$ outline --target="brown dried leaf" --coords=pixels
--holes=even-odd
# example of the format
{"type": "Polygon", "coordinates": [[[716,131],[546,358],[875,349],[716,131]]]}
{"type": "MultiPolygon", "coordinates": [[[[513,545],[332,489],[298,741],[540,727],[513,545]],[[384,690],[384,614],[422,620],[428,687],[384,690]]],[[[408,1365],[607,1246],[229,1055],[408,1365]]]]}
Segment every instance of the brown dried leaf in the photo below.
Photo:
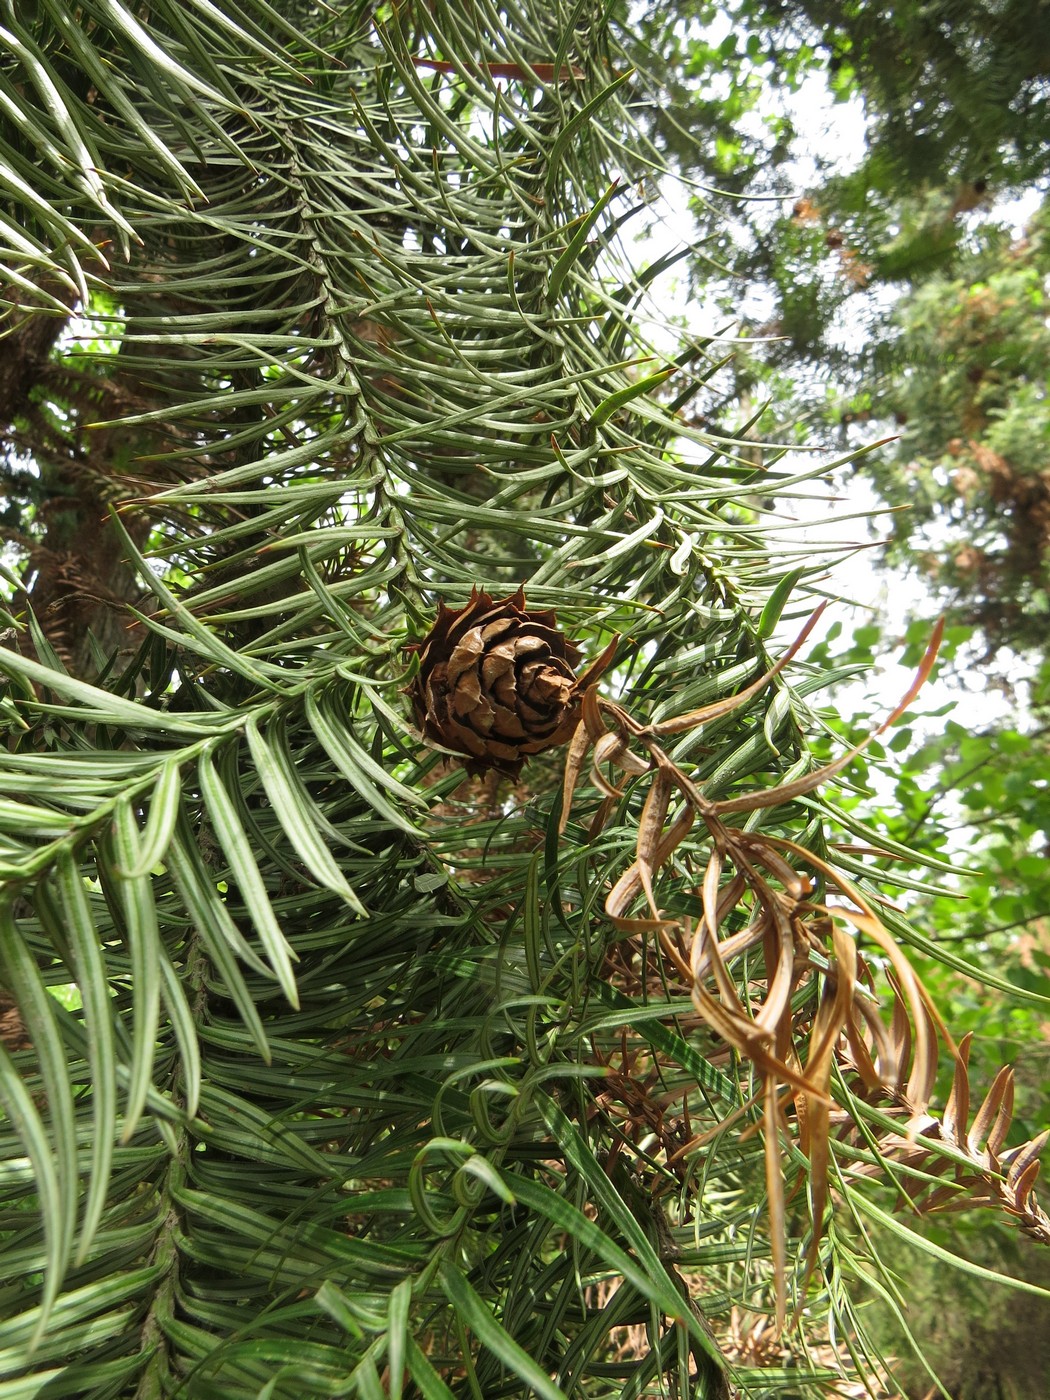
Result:
{"type": "Polygon", "coordinates": [[[1010,1069],[1006,1090],[987,1140],[987,1149],[993,1163],[997,1161],[1001,1152],[1012,1121],[1015,1082],[1012,1069],[1010,1069]]]}
{"type": "Polygon", "coordinates": [[[569,819],[573,797],[591,741],[590,727],[586,722],[586,697],[582,707],[584,722],[578,726],[569,744],[565,765],[562,789],[562,804],[559,822],[559,834],[563,834],[569,819]]]}
{"type": "Polygon", "coordinates": [[[866,1002],[857,1000],[851,1008],[851,1013],[844,1028],[854,1067],[859,1075],[865,1088],[870,1091],[882,1090],[882,1081],[862,1034],[862,1027],[857,1018],[870,1025],[867,1017],[871,1016],[879,1031],[884,1030],[873,1008],[869,1008],[866,1002]]]}
{"type": "MultiPolygon", "coordinates": [[[[1012,1191],[1016,1192],[1021,1179],[1027,1175],[1033,1165],[1038,1167],[1040,1155],[1050,1136],[1050,1130],[1046,1130],[1036,1138],[1014,1149],[1010,1154],[1007,1181],[1012,1191]]],[[[1018,1200],[1024,1200],[1023,1196],[1018,1195],[1018,1200]]]]}
{"type": "Polygon", "coordinates": [[[617,634],[606,647],[584,670],[577,678],[576,687],[581,694],[596,684],[599,679],[613,662],[620,638],[617,634]]]}
{"type": "Polygon", "coordinates": [[[778,1330],[782,1330],[786,1322],[787,1306],[786,1284],[788,1271],[786,1238],[787,1234],[784,1187],[779,1136],[782,1115],[778,1104],[776,1083],[772,1076],[765,1077],[763,1115],[764,1155],[772,1261],[775,1286],[776,1323],[778,1330]]]}
{"type": "MultiPolygon", "coordinates": [[[[605,913],[619,928],[629,928],[629,922],[622,917],[641,887],[641,877],[638,863],[636,859],[616,883],[606,900],[605,913]]],[[[654,868],[661,867],[688,833],[695,819],[693,808],[686,806],[662,837],[653,860],[654,868]]],[[[673,920],[630,921],[639,931],[678,922],[673,920]]]]}
{"type": "Polygon", "coordinates": [[[923,1113],[932,1099],[936,1082],[938,1059],[938,1042],[935,1028],[925,1003],[921,1008],[920,1025],[923,1034],[916,1034],[916,1049],[906,1090],[906,1096],[916,1115],[923,1113]]]}
{"type": "Polygon", "coordinates": [[[1003,1138],[1012,1118],[1013,1072],[1009,1066],[1004,1066],[999,1071],[974,1119],[967,1136],[967,1146],[972,1157],[981,1161],[981,1142],[999,1127],[1001,1109],[1006,1105],[1006,1125],[1000,1130],[1003,1138]]]}
{"type": "Polygon", "coordinates": [[[789,917],[775,898],[764,906],[767,928],[767,994],[755,1017],[755,1023],[772,1034],[783,1022],[787,1012],[788,1024],[786,1028],[790,1033],[790,1001],[795,980],[794,971],[794,939],[789,917]]]}
{"type": "Polygon", "coordinates": [[[639,821],[636,849],[636,864],[640,881],[654,919],[660,919],[652,884],[652,879],[671,797],[672,781],[670,774],[661,767],[657,772],[647,795],[639,821]]]}
{"type": "Polygon", "coordinates": [[[968,1069],[968,1061],[973,1038],[973,1032],[967,1032],[959,1044],[954,1073],[953,1084],[941,1121],[946,1139],[963,1148],[969,1113],[970,1091],[968,1069]]]}

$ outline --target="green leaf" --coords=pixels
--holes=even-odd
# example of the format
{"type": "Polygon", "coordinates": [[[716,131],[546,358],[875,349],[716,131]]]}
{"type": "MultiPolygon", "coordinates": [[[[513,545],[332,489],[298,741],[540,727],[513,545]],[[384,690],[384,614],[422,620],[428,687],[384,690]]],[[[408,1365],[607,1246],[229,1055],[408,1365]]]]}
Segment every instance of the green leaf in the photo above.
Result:
{"type": "Polygon", "coordinates": [[[312,799],[297,778],[285,736],[278,725],[273,727],[273,742],[268,742],[260,731],[255,716],[251,716],[245,729],[254,764],[271,804],[292,844],[309,871],[320,883],[341,896],[358,915],[366,917],[366,911],[340,871],[331,853],[323,842],[314,819],[312,799]]]}
{"type": "Polygon", "coordinates": [[[404,815],[383,793],[382,787],[389,785],[389,780],[371,757],[355,740],[346,721],[339,724],[332,715],[328,706],[322,706],[311,692],[305,696],[305,711],[311,727],[338,771],[379,815],[393,826],[414,836],[418,835],[416,829],[404,815]]]}
{"type": "Polygon", "coordinates": [[[892,1234],[920,1251],[929,1255],[948,1268],[987,1283],[991,1283],[1050,1300],[1050,1289],[985,1267],[967,1260],[959,1254],[953,1253],[920,1234],[909,1230],[899,1221],[861,1194],[851,1192],[851,1202],[860,1213],[866,1215],[892,1234]]]}
{"type": "Polygon", "coordinates": [[[136,837],[137,861],[133,867],[125,866],[120,871],[127,879],[134,880],[149,875],[163,860],[172,839],[180,808],[181,786],[180,762],[176,757],[164,761],[150,797],[150,802],[145,828],[140,839],[136,837]]]}
{"type": "Polygon", "coordinates": [[[118,873],[135,870],[142,862],[138,828],[130,803],[120,801],[114,810],[113,841],[117,872],[115,881],[126,924],[126,935],[130,951],[132,1004],[132,1057],[122,1140],[127,1143],[133,1135],[145,1106],[147,1094],[152,1082],[153,1061],[159,1030],[161,984],[160,939],[151,884],[146,876],[118,873]]]}
{"type": "Polygon", "coordinates": [[[31,1163],[44,1229],[46,1249],[43,1261],[44,1277],[43,1291],[36,1328],[30,1340],[30,1346],[39,1339],[49,1322],[70,1256],[76,1205],[70,1206],[71,1187],[76,1184],[75,1165],[56,1158],[43,1123],[31,1096],[4,1045],[0,1041],[0,1101],[31,1163]]]}
{"type": "Polygon", "coordinates": [[[229,863],[231,873],[238,885],[246,908],[258,933],[267,959],[290,1004],[298,1007],[298,995],[292,963],[297,956],[287,940],[274,913],[258,864],[238,815],[236,805],[217,773],[211,752],[205,751],[201,756],[198,769],[202,795],[217,838],[229,863]]]}
{"type": "Polygon", "coordinates": [[[575,221],[575,229],[568,243],[551,270],[547,285],[547,296],[550,302],[554,302],[569,271],[579,259],[586,245],[591,231],[600,216],[618,191],[618,181],[610,185],[587,213],[575,221]]]}
{"type": "Polygon", "coordinates": [[[409,1372],[424,1400],[455,1400],[453,1393],[437,1373],[426,1355],[410,1336],[407,1345],[407,1356],[409,1372]]]}
{"type": "Polygon", "coordinates": [[[800,568],[784,576],[770,595],[762,611],[755,634],[762,640],[771,636],[780,620],[785,604],[806,570],[800,568]]]}
{"type": "Polygon", "coordinates": [[[667,1315],[681,1322],[712,1360],[722,1363],[721,1353],[712,1338],[700,1324],[673,1284],[651,1243],[621,1195],[617,1192],[589,1146],[555,1102],[546,1095],[536,1094],[535,1103],[567,1162],[584,1180],[595,1202],[615,1226],[635,1255],[649,1282],[648,1292],[667,1315]]]}
{"type": "Polygon", "coordinates": [[[77,1135],[70,1075],[63,1049],[57,1004],[48,993],[12,914],[9,895],[0,899],[0,968],[5,986],[10,990],[31,1036],[45,1090],[50,1126],[50,1143],[45,1142],[40,1117],[15,1079],[9,1057],[3,1056],[5,1098],[21,1132],[25,1134],[24,1144],[39,1176],[42,1203],[48,1206],[43,1218],[46,1242],[43,1293],[35,1336],[39,1336],[47,1324],[72,1253],[76,1227],[79,1175],[76,1156],[77,1135]],[[53,1166],[44,1165],[45,1153],[53,1162],[53,1166]]]}
{"type": "Polygon", "coordinates": [[[477,1338],[500,1362],[504,1368],[510,1371],[545,1400],[566,1400],[565,1394],[499,1324],[493,1313],[470,1285],[465,1276],[446,1256],[440,1264],[439,1277],[450,1302],[461,1320],[477,1338]]]}
{"type": "MultiPolygon", "coordinates": [[[[550,152],[549,160],[548,188],[552,189],[561,173],[563,155],[582,129],[586,127],[593,117],[608,101],[618,89],[626,84],[634,75],[633,70],[627,70],[619,75],[603,90],[582,106],[576,109],[560,129],[550,152]]],[[[561,282],[560,277],[556,284],[553,271],[548,289],[549,295],[554,296],[561,282]]]]}
{"type": "Polygon", "coordinates": [[[410,1279],[403,1279],[391,1292],[388,1309],[388,1324],[386,1336],[389,1383],[389,1400],[401,1400],[406,1364],[409,1316],[412,1299],[412,1287],[410,1279]]]}
{"type": "Polygon", "coordinates": [[[601,426],[619,409],[638,397],[648,394],[660,386],[678,370],[678,366],[674,365],[647,376],[617,391],[605,399],[593,410],[588,421],[594,427],[601,426]]]}
{"type": "Polygon", "coordinates": [[[77,703],[77,708],[72,712],[80,716],[89,716],[97,722],[109,724],[133,733],[155,731],[199,737],[202,726],[186,719],[160,713],[88,684],[62,672],[51,669],[8,649],[0,649],[0,671],[13,676],[22,676],[77,703]]]}
{"type": "MultiPolygon", "coordinates": [[[[236,961],[239,957],[264,977],[273,976],[271,969],[258,957],[232,921],[202,861],[191,833],[177,830],[169,848],[169,861],[173,875],[193,925],[251,1035],[258,1053],[266,1060],[270,1060],[270,1050],[260,1017],[236,961]]],[[[182,1016],[175,1026],[182,1025],[184,1033],[181,1043],[183,1056],[197,1036],[190,1017],[182,1016]]],[[[166,1000],[170,1014],[175,985],[171,985],[166,1000]]],[[[166,964],[162,959],[162,973],[166,964]]]]}
{"type": "Polygon", "coordinates": [[[93,1124],[90,1176],[75,1264],[83,1263],[101,1221],[109,1185],[117,1123],[116,1062],[109,988],[97,931],[91,912],[80,867],[70,852],[60,854],[56,881],[74,962],[74,969],[82,1000],[88,1038],[93,1124]]]}

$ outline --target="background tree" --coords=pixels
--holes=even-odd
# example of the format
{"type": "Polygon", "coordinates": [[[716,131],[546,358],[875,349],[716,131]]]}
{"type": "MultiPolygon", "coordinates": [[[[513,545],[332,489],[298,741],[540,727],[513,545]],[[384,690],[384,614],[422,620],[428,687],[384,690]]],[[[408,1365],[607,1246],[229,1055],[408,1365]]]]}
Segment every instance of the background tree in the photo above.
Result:
{"type": "MultiPolygon", "coordinates": [[[[673,17],[656,8],[645,22],[650,72],[664,90],[648,112],[655,141],[670,163],[710,186],[692,202],[703,235],[694,286],[739,317],[741,284],[764,289],[743,299],[749,332],[767,340],[736,360],[724,401],[732,407],[742,390],[773,398],[760,429],[775,440],[802,419],[856,447],[890,435],[896,443],[853,464],[898,511],[893,523],[894,563],[916,569],[958,621],[973,624],[991,648],[1042,649],[1046,588],[1046,480],[1045,212],[1033,213],[1048,181],[1050,30],[1039,6],[1016,4],[833,5],[745,1],[728,5],[701,4],[673,17]],[[825,139],[812,140],[822,101],[863,107],[864,137],[850,149],[831,122],[825,139]],[[1019,239],[1009,201],[1025,196],[1029,226],[1019,239]],[[712,267],[733,271],[719,290],[712,267]]],[[[720,411],[710,395],[700,411],[720,411]]]]}
{"type": "Polygon", "coordinates": [[[1050,1237],[1032,1189],[1039,1143],[1006,1144],[1008,1074],[996,1083],[971,1137],[963,1059],[946,1113],[932,1111],[938,1025],[898,941],[926,946],[892,907],[880,921],[885,843],[819,794],[847,760],[820,768],[805,737],[833,670],[767,651],[784,613],[810,611],[811,553],[756,524],[753,497],[799,476],[680,422],[655,395],[677,381],[682,404],[719,362],[700,344],[666,367],[651,363],[635,317],[650,275],[632,270],[617,241],[657,155],[631,120],[624,38],[601,9],[315,6],[109,3],[77,13],[48,0],[6,20],[0,136],[14,202],[4,221],[9,339],[25,362],[9,375],[9,475],[25,575],[12,581],[0,816],[0,972],[8,998],[1,1052],[4,1386],[9,1394],[68,1396],[726,1395],[828,1389],[847,1365],[876,1370],[852,1286],[865,1272],[889,1299],[896,1289],[851,1220],[909,1234],[883,1207],[904,1198],[922,1214],[973,1196],[1050,1237]],[[419,722],[460,756],[445,767],[408,720],[407,683],[419,722]],[[80,537],[85,562],[55,581],[80,537]],[[464,785],[463,760],[496,778],[464,785]],[[829,1314],[844,1354],[820,1330],[829,1314]]]}

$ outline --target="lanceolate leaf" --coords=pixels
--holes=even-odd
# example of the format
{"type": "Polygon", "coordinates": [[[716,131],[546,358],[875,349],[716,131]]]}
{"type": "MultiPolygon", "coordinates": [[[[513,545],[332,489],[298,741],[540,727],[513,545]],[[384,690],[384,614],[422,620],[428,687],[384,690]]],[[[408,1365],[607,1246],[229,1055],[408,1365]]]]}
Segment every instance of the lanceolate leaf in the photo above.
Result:
{"type": "Polygon", "coordinates": [[[299,1004],[292,963],[295,956],[275,916],[255,857],[237,811],[236,804],[217,773],[211,753],[205,751],[199,763],[199,776],[207,813],[228,862],[231,875],[236,881],[261,941],[266,958],[289,1001],[294,1007],[299,1004]]]}
{"type": "Polygon", "coordinates": [[[164,762],[149,798],[147,818],[144,830],[132,843],[129,836],[126,850],[122,849],[119,873],[126,878],[133,881],[146,876],[160,864],[168,850],[180,810],[181,783],[180,764],[176,757],[164,762]],[[134,857],[134,865],[122,863],[134,857]]]}
{"type": "Polygon", "coordinates": [[[441,1280],[451,1302],[470,1330],[501,1362],[503,1366],[545,1400],[565,1400],[564,1393],[498,1323],[491,1311],[452,1261],[444,1260],[441,1267],[441,1280]]]}
{"type": "Polygon", "coordinates": [[[97,932],[91,914],[80,867],[70,854],[64,852],[58,863],[56,885],[72,953],[73,969],[83,1002],[89,1049],[89,1064],[93,1089],[93,1121],[91,1167],[76,1262],[83,1262],[101,1220],[107,1194],[117,1122],[115,1051],[109,1003],[109,990],[97,932]]]}
{"type": "Polygon", "coordinates": [[[712,1339],[667,1277],[665,1269],[649,1239],[624,1202],[614,1190],[577,1131],[551,1099],[544,1097],[538,1101],[538,1106],[555,1140],[566,1159],[588,1184],[596,1200],[628,1242],[649,1278],[653,1296],[667,1314],[681,1323],[708,1354],[721,1365],[722,1357],[712,1339]]]}
{"type": "Polygon", "coordinates": [[[117,866],[115,894],[123,906],[130,954],[130,974],[132,998],[132,1038],[131,1081],[128,1091],[122,1136],[125,1143],[133,1136],[144,1108],[151,1083],[155,1049],[159,1028],[161,981],[161,944],[152,889],[145,873],[130,873],[143,864],[138,826],[129,803],[119,803],[114,812],[113,847],[117,866]]]}
{"type": "Polygon", "coordinates": [[[671,366],[652,374],[641,378],[610,395],[595,408],[590,417],[590,424],[595,427],[601,426],[619,409],[625,406],[635,399],[652,392],[661,385],[676,372],[677,366],[671,366]]]}
{"type": "MultiPolygon", "coordinates": [[[[251,1035],[256,1050],[267,1060],[271,1057],[265,1031],[236,959],[240,957],[264,976],[271,975],[270,970],[247,943],[230,918],[194,845],[177,834],[170,847],[169,858],[177,886],[186,906],[192,927],[221,977],[225,989],[233,1000],[251,1035]]],[[[175,1022],[187,1028],[185,1017],[175,1022]]]]}
{"type": "Polygon", "coordinates": [[[366,911],[342,875],[331,853],[323,842],[310,813],[310,799],[298,783],[281,732],[276,733],[276,744],[272,745],[263,737],[253,718],[245,728],[254,764],[270,801],[294,847],[314,878],[343,897],[355,912],[364,916],[366,911]]]}
{"type": "Polygon", "coordinates": [[[603,194],[586,214],[581,217],[566,246],[551,271],[547,287],[547,295],[552,301],[558,294],[565,279],[573,265],[578,261],[593,227],[616,193],[617,186],[614,182],[603,194]]]}
{"type": "Polygon", "coordinates": [[[386,822],[404,831],[416,835],[416,829],[381,790],[390,783],[384,774],[381,780],[373,761],[354,739],[347,725],[338,722],[328,707],[322,705],[311,693],[305,699],[305,709],[312,728],[331,759],[336,769],[386,822]]]}
{"type": "Polygon", "coordinates": [[[31,1096],[4,1046],[0,1043],[0,1102],[32,1169],[34,1184],[44,1225],[45,1246],[41,1261],[45,1271],[43,1292],[35,1329],[29,1340],[34,1342],[47,1326],[64,1277],[73,1237],[75,1202],[72,1206],[67,1197],[75,1164],[56,1158],[54,1148],[31,1096]]]}
{"type": "MultiPolygon", "coordinates": [[[[12,913],[10,896],[0,899],[0,960],[4,983],[16,997],[26,1025],[33,1027],[32,1043],[47,1097],[50,1139],[45,1148],[38,1113],[23,1091],[11,1084],[5,1086],[5,1097],[40,1179],[42,1199],[48,1206],[45,1222],[44,1287],[37,1331],[43,1330],[60,1288],[76,1235],[78,1171],[76,1156],[77,1137],[69,1071],[58,1025],[59,1012],[46,989],[12,913]]],[[[4,1054],[5,1072],[12,1067],[4,1054]]]]}

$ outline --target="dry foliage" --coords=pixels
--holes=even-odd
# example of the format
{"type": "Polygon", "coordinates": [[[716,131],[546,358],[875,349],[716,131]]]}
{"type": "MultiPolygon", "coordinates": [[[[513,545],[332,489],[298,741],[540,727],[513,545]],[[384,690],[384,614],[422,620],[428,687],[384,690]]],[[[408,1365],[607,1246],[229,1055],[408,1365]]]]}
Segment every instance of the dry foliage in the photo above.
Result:
{"type": "MultiPolygon", "coordinates": [[[[860,1137],[856,1098],[890,1103],[903,1128],[876,1138],[880,1163],[854,1166],[854,1174],[881,1172],[890,1161],[923,1170],[909,1175],[908,1200],[920,1212],[984,1203],[1000,1205],[1034,1237],[1050,1243],[1050,1228],[1032,1193],[1045,1136],[1004,1153],[1010,1118],[1012,1072],[1002,1070],[968,1130],[967,1040],[958,1050],[911,965],[862,892],[829,862],[793,842],[731,824],[737,815],[779,806],[811,792],[843,770],[862,749],[906,710],[931,672],[941,637],[937,627],[908,694],[870,737],[830,764],[773,788],[712,802],[670,756],[664,742],[730,713],[761,692],[800,648],[820,615],[817,611],[777,665],[735,696],[659,723],[644,726],[591,685],[580,698],[581,722],[566,754],[562,814],[563,829],[589,752],[591,781],[605,795],[589,831],[595,837],[625,792],[603,769],[650,781],[638,822],[635,858],[609,891],[604,911],[617,929],[640,938],[655,936],[662,956],[662,976],[688,988],[698,1015],[717,1037],[752,1066],[760,1089],[732,1118],[749,1120],[758,1107],[764,1144],[778,1327],[787,1318],[788,1264],[783,1140],[795,1141],[809,1161],[810,1244],[805,1276],[817,1268],[824,1215],[829,1206],[832,1141],[860,1137]],[[704,910],[700,919],[666,916],[659,905],[654,884],[698,819],[711,836],[706,866],[700,870],[692,853],[679,854],[675,865],[704,910]],[[891,969],[892,1020],[887,1027],[855,935],[870,939],[891,969]],[[941,1120],[928,1114],[936,1074],[939,1038],[956,1060],[955,1087],[941,1120]],[[800,999],[803,1011],[793,1009],[794,994],[805,980],[820,978],[819,1000],[800,999]],[[730,966],[754,949],[763,961],[742,980],[730,966]],[[641,917],[630,912],[643,894],[647,910],[641,917]],[[952,1147],[954,1154],[937,1153],[934,1142],[952,1147]]],[[[623,1046],[623,1073],[610,1070],[610,1091],[626,1111],[625,1127],[656,1130],[671,1165],[699,1147],[711,1133],[681,1141],[681,1122],[666,1132],[667,1105],[648,1098],[647,1085],[629,1072],[631,1052],[623,1046]]],[[[862,1140],[870,1152],[873,1132],[867,1125],[862,1140]]]]}
{"type": "MultiPolygon", "coordinates": [[[[907,1117],[908,1127],[904,1133],[886,1132],[877,1136],[878,1154],[915,1171],[900,1182],[912,1207],[921,1214],[958,1210],[981,1204],[996,1206],[1018,1221],[1022,1230],[1041,1244],[1050,1244],[1050,1220],[1037,1201],[1034,1188],[1039,1169],[1039,1156],[1050,1135],[1046,1130],[1034,1139],[1006,1150],[1004,1146],[1012,1120],[1014,1074],[1011,1066],[1001,1068],[971,1121],[968,1059],[972,1036],[970,1032],[960,1043],[956,1056],[952,1091],[940,1117],[930,1112],[928,1096],[916,1098],[901,1074],[867,1083],[861,1091],[876,1101],[889,1098],[895,1113],[907,1117]],[[956,1151],[951,1158],[935,1151],[933,1143],[949,1144],[956,1151]]],[[[899,1067],[909,1060],[909,1027],[896,1008],[890,1034],[899,1067]]],[[[849,1113],[841,1110],[834,1117],[843,1134],[851,1136],[854,1124],[849,1113]]],[[[861,1163],[851,1169],[853,1175],[872,1175],[880,1169],[874,1163],[861,1163]]],[[[933,1059],[929,1074],[936,1068],[936,1041],[932,1039],[933,1059]]],[[[847,1050],[841,1056],[843,1064],[850,1063],[847,1050]]]]}

